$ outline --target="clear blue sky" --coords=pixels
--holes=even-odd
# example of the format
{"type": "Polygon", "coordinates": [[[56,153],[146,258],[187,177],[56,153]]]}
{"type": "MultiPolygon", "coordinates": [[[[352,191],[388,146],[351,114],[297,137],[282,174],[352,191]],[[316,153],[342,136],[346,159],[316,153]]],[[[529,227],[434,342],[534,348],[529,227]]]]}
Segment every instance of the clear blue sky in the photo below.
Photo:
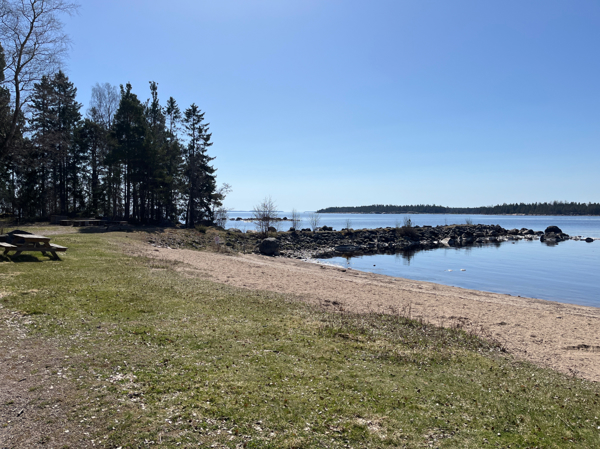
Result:
{"type": "Polygon", "coordinates": [[[328,206],[434,203],[451,206],[480,206],[506,202],[567,200],[600,202],[600,3],[596,0],[559,1],[335,0],[84,0],[78,15],[66,20],[66,28],[74,44],[65,70],[78,89],[78,99],[87,107],[92,87],[97,81],[118,85],[130,82],[141,100],[149,97],[148,81],[158,81],[161,100],[173,96],[183,110],[195,101],[211,123],[218,180],[234,186],[225,206],[245,211],[270,194],[281,210],[311,210],[328,206]]]}

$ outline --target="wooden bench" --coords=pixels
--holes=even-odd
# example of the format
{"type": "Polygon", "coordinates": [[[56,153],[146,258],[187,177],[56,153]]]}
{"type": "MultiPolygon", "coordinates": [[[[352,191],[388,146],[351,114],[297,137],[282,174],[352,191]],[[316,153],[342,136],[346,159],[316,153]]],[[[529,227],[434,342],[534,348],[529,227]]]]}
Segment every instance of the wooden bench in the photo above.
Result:
{"type": "Polygon", "coordinates": [[[53,252],[67,252],[65,251],[69,248],[55,244],[50,243],[50,247],[51,247],[53,252]]]}
{"type": "Polygon", "coordinates": [[[10,250],[15,250],[17,247],[11,244],[3,242],[0,242],[0,248],[4,248],[4,255],[7,255],[10,250]]]}

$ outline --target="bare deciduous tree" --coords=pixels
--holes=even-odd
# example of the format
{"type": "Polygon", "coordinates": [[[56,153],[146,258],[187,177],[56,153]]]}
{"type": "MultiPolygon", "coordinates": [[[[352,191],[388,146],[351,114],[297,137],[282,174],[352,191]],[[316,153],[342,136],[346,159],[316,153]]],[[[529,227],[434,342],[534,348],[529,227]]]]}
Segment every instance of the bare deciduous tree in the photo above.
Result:
{"type": "Polygon", "coordinates": [[[0,0],[0,38],[5,52],[6,66],[5,70],[6,78],[4,82],[10,88],[13,104],[13,115],[9,130],[0,148],[0,155],[6,152],[13,138],[25,105],[30,101],[34,84],[40,81],[43,76],[55,73],[59,68],[69,46],[69,38],[64,32],[60,16],[64,14],[73,14],[78,8],[77,4],[64,0],[0,0]]]}
{"type": "Polygon", "coordinates": [[[290,226],[296,230],[300,229],[300,225],[302,221],[300,213],[295,209],[292,209],[291,216],[291,220],[292,226],[290,226]]]}
{"type": "Polygon", "coordinates": [[[221,206],[217,208],[216,208],[214,212],[214,223],[218,226],[225,229],[227,222],[229,219],[229,213],[230,209],[221,206]]]}
{"type": "Polygon", "coordinates": [[[275,203],[269,195],[261,203],[257,205],[253,208],[253,218],[257,225],[260,232],[264,235],[268,234],[269,229],[278,217],[277,207],[275,203]]]}
{"type": "Polygon", "coordinates": [[[227,224],[229,217],[229,213],[232,209],[224,207],[222,203],[226,196],[233,190],[230,184],[224,183],[221,187],[217,189],[214,195],[213,210],[213,220],[216,225],[225,228],[227,224]]]}
{"type": "Polygon", "coordinates": [[[105,129],[111,129],[113,118],[118,108],[120,99],[120,94],[118,88],[108,83],[97,83],[92,88],[92,92],[90,104],[90,108],[88,111],[89,118],[98,123],[102,124],[105,129]]]}
{"type": "Polygon", "coordinates": [[[311,213],[309,216],[309,220],[310,226],[313,232],[317,231],[316,230],[320,225],[321,219],[320,214],[316,213],[311,213]]]}

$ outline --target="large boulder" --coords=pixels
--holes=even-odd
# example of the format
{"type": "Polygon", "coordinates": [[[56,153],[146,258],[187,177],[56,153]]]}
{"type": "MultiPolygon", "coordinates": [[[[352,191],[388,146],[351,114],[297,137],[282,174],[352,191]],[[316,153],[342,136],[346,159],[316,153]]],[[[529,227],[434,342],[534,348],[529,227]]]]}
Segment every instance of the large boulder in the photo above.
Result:
{"type": "Polygon", "coordinates": [[[562,230],[559,227],[555,226],[550,226],[546,228],[545,233],[546,234],[554,233],[555,234],[562,234],[562,230]]]}
{"type": "Polygon", "coordinates": [[[440,243],[446,246],[454,246],[455,244],[455,240],[452,238],[445,238],[440,241],[440,243]]]}
{"type": "Polygon", "coordinates": [[[266,255],[270,256],[274,256],[279,254],[279,242],[274,238],[266,238],[260,243],[259,248],[260,253],[266,255]]]}

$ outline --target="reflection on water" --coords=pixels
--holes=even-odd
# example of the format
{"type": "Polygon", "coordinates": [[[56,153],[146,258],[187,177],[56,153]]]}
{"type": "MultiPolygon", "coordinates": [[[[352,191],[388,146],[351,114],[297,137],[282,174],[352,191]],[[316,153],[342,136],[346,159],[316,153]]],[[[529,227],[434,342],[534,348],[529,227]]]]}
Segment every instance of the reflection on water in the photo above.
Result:
{"type": "Polygon", "coordinates": [[[421,250],[412,249],[391,255],[347,256],[323,260],[327,262],[358,270],[479,290],[600,307],[600,241],[590,243],[571,241],[549,244],[538,241],[509,241],[500,243],[455,248],[451,247],[421,250]]]}

